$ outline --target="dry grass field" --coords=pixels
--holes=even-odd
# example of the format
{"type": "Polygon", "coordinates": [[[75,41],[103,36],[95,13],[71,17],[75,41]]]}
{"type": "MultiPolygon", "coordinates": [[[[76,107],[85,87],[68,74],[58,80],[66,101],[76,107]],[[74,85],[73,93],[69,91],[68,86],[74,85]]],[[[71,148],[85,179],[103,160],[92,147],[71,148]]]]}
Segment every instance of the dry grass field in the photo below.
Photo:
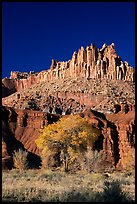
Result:
{"type": "Polygon", "coordinates": [[[135,202],[135,173],[126,173],[114,172],[110,174],[96,173],[88,173],[83,171],[75,173],[76,174],[41,169],[37,170],[29,170],[21,171],[15,169],[8,171],[2,171],[2,201],[5,202],[66,202],[100,202],[98,201],[105,202],[135,202]]]}

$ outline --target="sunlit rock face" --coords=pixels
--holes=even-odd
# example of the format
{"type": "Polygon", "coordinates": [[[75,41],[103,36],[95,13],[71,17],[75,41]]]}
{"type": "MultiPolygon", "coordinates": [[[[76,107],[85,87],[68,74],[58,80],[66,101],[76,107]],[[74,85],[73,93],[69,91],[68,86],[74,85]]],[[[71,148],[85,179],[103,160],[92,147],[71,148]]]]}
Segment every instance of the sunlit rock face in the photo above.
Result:
{"type": "Polygon", "coordinates": [[[127,63],[129,62],[123,62],[121,58],[117,55],[114,45],[114,43],[110,44],[112,45],[108,45],[104,44],[101,49],[95,48],[97,47],[93,45],[87,46],[85,50],[83,46],[77,51],[79,52],[74,52],[72,56],[72,59],[65,62],[61,62],[53,59],[51,64],[50,69],[36,73],[32,71],[29,73],[23,72],[11,72],[11,74],[10,79],[14,79],[15,86],[18,91],[27,88],[33,84],[38,83],[42,81],[53,81],[56,79],[64,79],[70,77],[79,77],[81,76],[86,78],[97,79],[106,79],[117,80],[134,81],[135,79],[135,70],[127,63]]]}

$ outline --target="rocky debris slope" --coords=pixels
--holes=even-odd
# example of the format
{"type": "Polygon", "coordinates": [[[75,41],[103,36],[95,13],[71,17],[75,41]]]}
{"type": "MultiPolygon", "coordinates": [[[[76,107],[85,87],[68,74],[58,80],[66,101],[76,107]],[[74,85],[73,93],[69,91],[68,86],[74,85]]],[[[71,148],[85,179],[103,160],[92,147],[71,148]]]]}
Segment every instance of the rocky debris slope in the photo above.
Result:
{"type": "Polygon", "coordinates": [[[62,113],[66,114],[67,112],[72,113],[77,112],[75,113],[82,112],[87,107],[91,107],[92,109],[106,113],[107,112],[114,113],[114,106],[118,104],[126,104],[133,109],[135,104],[135,83],[133,82],[119,80],[115,81],[107,80],[96,80],[90,79],[88,80],[82,77],[80,78],[70,78],[62,80],[57,79],[53,82],[46,82],[48,83],[43,82],[39,83],[19,92],[17,92],[9,96],[2,99],[2,104],[8,106],[15,108],[24,109],[28,109],[39,110],[51,113],[62,113]]]}

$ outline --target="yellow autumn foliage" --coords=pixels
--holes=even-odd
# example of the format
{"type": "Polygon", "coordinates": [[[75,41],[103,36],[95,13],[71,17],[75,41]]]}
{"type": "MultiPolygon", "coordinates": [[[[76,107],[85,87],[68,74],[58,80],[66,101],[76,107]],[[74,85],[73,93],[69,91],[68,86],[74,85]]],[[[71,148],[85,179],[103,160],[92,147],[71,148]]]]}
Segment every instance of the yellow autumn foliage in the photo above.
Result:
{"type": "Polygon", "coordinates": [[[88,144],[89,145],[93,146],[92,145],[94,142],[98,137],[100,135],[100,131],[96,128],[91,126],[91,124],[84,118],[82,118],[78,115],[71,115],[63,117],[60,120],[52,124],[50,124],[43,129],[41,134],[36,141],[36,146],[42,150],[42,156],[46,156],[46,153],[50,151],[55,152],[61,151],[63,156],[62,156],[64,164],[65,164],[65,169],[68,168],[68,164],[72,161],[74,160],[77,155],[78,152],[86,150],[88,144]]]}

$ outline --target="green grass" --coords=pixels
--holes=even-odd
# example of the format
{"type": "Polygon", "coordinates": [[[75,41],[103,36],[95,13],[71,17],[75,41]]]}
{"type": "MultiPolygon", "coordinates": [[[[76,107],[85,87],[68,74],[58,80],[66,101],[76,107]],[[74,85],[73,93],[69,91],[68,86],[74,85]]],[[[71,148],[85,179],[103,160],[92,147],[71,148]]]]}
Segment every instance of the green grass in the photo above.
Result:
{"type": "Polygon", "coordinates": [[[39,169],[41,170],[26,170],[21,172],[20,170],[3,171],[2,176],[2,201],[5,202],[38,202],[100,202],[98,201],[107,202],[135,202],[135,178],[134,174],[129,175],[127,176],[126,174],[117,172],[111,174],[107,177],[100,173],[91,173],[91,174],[84,172],[80,172],[73,174],[55,171],[45,170],[39,169]]]}

